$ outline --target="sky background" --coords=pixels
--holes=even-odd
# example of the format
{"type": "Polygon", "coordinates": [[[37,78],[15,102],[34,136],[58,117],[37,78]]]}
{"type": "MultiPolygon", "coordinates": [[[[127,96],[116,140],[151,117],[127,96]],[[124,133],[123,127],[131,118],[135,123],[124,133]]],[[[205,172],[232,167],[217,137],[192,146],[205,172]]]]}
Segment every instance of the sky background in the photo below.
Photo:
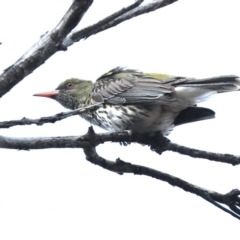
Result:
{"type": "MultiPolygon", "coordinates": [[[[23,151],[0,149],[0,239],[111,239],[186,239],[230,239],[239,236],[239,221],[200,198],[168,184],[148,177],[126,174],[122,176],[105,170],[86,161],[82,149],[58,149],[23,151]]],[[[59,52],[0,99],[0,121],[19,119],[23,117],[36,118],[55,114],[64,111],[63,107],[56,102],[48,99],[32,97],[33,93],[54,90],[62,80],[72,77],[94,80],[107,71],[117,66],[124,66],[148,72],[158,72],[181,76],[198,77],[207,77],[230,74],[240,75],[239,59],[240,53],[239,14],[240,0],[179,0],[178,2],[149,14],[135,18],[71,46],[66,52],[59,52]]],[[[150,151],[148,147],[132,144],[126,147],[115,144],[107,143],[97,148],[99,154],[112,161],[119,157],[125,161],[150,167],[174,175],[199,186],[224,193],[236,188],[240,188],[240,167],[187,157],[174,153],[167,152],[160,156],[150,151]]],[[[4,70],[21,56],[47,31],[51,30],[60,20],[73,1],[48,1],[12,0],[14,1],[0,1],[0,69],[4,70]]],[[[216,119],[199,122],[175,128],[169,137],[171,141],[190,147],[223,153],[240,154],[239,142],[240,100],[239,92],[217,95],[201,105],[213,109],[216,113],[216,119]]],[[[90,125],[77,116],[53,124],[46,124],[42,126],[23,126],[0,130],[1,135],[17,137],[84,135],[90,125]]],[[[78,27],[78,29],[94,23],[117,10],[132,3],[128,0],[95,0],[78,27]]],[[[103,132],[101,128],[94,127],[96,132],[103,132]]]]}

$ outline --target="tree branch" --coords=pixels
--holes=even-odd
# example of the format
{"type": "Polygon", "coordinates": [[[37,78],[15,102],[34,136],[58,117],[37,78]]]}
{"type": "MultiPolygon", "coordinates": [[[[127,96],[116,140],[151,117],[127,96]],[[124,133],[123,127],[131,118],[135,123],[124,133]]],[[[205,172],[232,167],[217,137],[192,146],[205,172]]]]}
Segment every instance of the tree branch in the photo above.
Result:
{"type": "Polygon", "coordinates": [[[62,41],[79,22],[85,13],[92,4],[93,0],[75,0],[60,22],[55,29],[41,37],[40,41],[36,44],[14,64],[6,69],[4,71],[0,76],[0,97],[1,97],[17,84],[25,77],[35,70],[35,69],[41,65],[50,57],[58,51],[62,49],[62,41]]]}
{"type": "MultiPolygon", "coordinates": [[[[197,195],[224,211],[230,214],[240,220],[240,190],[235,189],[226,194],[221,194],[217,192],[208,190],[187,182],[181,179],[166,173],[149,168],[144,166],[132,164],[121,160],[119,158],[115,161],[110,161],[103,158],[97,154],[95,147],[103,142],[115,140],[117,142],[124,140],[131,141],[132,135],[128,133],[97,134],[96,135],[91,127],[87,134],[83,136],[61,137],[28,138],[20,139],[0,136],[0,148],[7,148],[24,150],[50,148],[83,148],[87,160],[110,171],[112,171],[120,174],[129,173],[148,176],[159,180],[167,182],[173,186],[176,186],[186,191],[197,195]]],[[[141,135],[139,139],[143,139],[141,135]]]]}
{"type": "MultiPolygon", "coordinates": [[[[91,36],[100,32],[118,25],[119,24],[125,21],[143,14],[153,11],[171,4],[177,1],[179,0],[157,0],[153,2],[143,6],[136,7],[131,12],[130,9],[132,5],[128,6],[129,10],[125,9],[126,11],[122,16],[118,16],[118,14],[115,15],[113,14],[97,23],[83,29],[79,31],[73,33],[68,36],[64,42],[65,46],[69,46],[75,42],[77,42],[81,40],[81,39],[85,39],[91,36]],[[111,19],[111,21],[108,20],[111,19]]],[[[124,12],[124,8],[118,12],[124,12]]],[[[135,3],[137,6],[137,2],[141,2],[142,1],[138,1],[135,3]]]]}
{"type": "Polygon", "coordinates": [[[118,158],[115,162],[110,161],[103,158],[97,154],[95,147],[85,147],[84,151],[87,160],[94,164],[98,165],[110,171],[116,172],[120,174],[128,173],[132,173],[138,175],[143,175],[147,176],[163,181],[168,182],[171,186],[176,186],[186,191],[196,195],[202,198],[217,207],[236,218],[240,220],[240,190],[235,189],[225,194],[221,194],[217,192],[205,189],[198,186],[192,184],[172,175],[146,167],[125,162],[118,158]],[[227,207],[220,205],[222,204],[226,205],[227,207]],[[231,210],[227,209],[228,206],[231,210]]]}
{"type": "Polygon", "coordinates": [[[97,30],[107,25],[112,21],[116,20],[119,17],[132,10],[140,5],[145,1],[143,0],[137,0],[136,2],[112,14],[96,23],[81,30],[77,32],[71,34],[69,37],[73,44],[73,39],[75,39],[75,42],[81,40],[82,38],[86,38],[85,39],[90,36],[97,33],[97,30]]]}
{"type": "Polygon", "coordinates": [[[23,126],[24,125],[33,125],[31,124],[42,125],[48,123],[54,123],[57,121],[58,121],[62,120],[71,116],[78,115],[91,109],[93,109],[98,106],[102,104],[103,103],[96,103],[98,104],[91,105],[86,107],[73,110],[65,112],[62,112],[52,116],[42,117],[38,119],[33,119],[27,118],[25,117],[19,120],[13,120],[0,122],[0,128],[8,128],[19,125],[23,126]]]}
{"type": "MultiPolygon", "coordinates": [[[[167,150],[176,152],[197,158],[204,158],[210,160],[236,165],[240,163],[240,157],[228,154],[223,154],[215,153],[188,148],[171,142],[160,134],[153,136],[138,134],[131,134],[127,132],[123,132],[102,134],[95,134],[91,127],[85,136],[52,137],[34,138],[15,138],[0,136],[0,148],[17,149],[23,150],[53,148],[83,148],[87,160],[92,163],[119,174],[130,173],[148,176],[165,182],[201,197],[207,201],[238,219],[240,219],[240,190],[235,189],[226,194],[222,194],[199,187],[169,174],[146,167],[125,162],[118,158],[115,162],[103,158],[96,153],[96,146],[106,142],[119,142],[125,145],[133,142],[142,144],[149,145],[152,150],[159,154],[167,150]]],[[[151,3],[145,5],[141,5],[145,0],[138,0],[131,5],[113,14],[93,25],[74,33],[70,33],[78,24],[87,10],[92,5],[93,0],[75,0],[58,25],[53,30],[41,37],[40,41],[36,44],[14,64],[6,69],[0,76],[0,98],[25,77],[41,65],[49,58],[58,51],[67,49],[67,47],[78,41],[117,25],[125,21],[140,15],[147,13],[178,1],[176,0],[157,0],[151,3]]],[[[41,125],[47,123],[58,121],[67,117],[79,114],[92,108],[99,104],[92,106],[37,119],[32,119],[24,118],[20,120],[0,122],[0,128],[7,128],[18,125],[27,125],[32,124],[41,125]]]]}
{"type": "MultiPolygon", "coordinates": [[[[166,151],[174,151],[186,155],[197,158],[201,158],[218,162],[236,165],[240,164],[240,156],[238,156],[227,154],[223,154],[210,152],[189,148],[173,143],[168,139],[164,137],[160,134],[153,136],[142,134],[132,134],[128,132],[115,132],[111,133],[96,134],[90,135],[89,134],[77,137],[75,136],[58,137],[40,138],[15,138],[0,136],[0,148],[19,149],[27,149],[25,150],[34,149],[57,148],[82,148],[87,145],[88,146],[96,146],[103,143],[108,142],[116,142],[124,144],[122,145],[127,145],[131,143],[137,143],[147,145],[154,151],[160,155],[166,151]]],[[[68,114],[78,114],[78,111],[85,111],[85,109],[78,109],[78,110],[72,111],[65,113],[61,113],[57,115],[48,118],[48,117],[32,120],[27,119],[17,120],[23,125],[30,124],[34,123],[40,125],[46,123],[49,119],[53,121],[58,120],[59,116],[63,118],[68,114]]],[[[2,127],[2,125],[7,126],[9,122],[0,122],[0,126],[2,127]]],[[[10,121],[11,125],[14,121],[10,121]]]]}
{"type": "MultiPolygon", "coordinates": [[[[226,194],[221,194],[217,192],[208,190],[192,184],[181,179],[166,173],[158,171],[157,170],[138,165],[130,164],[132,163],[125,162],[118,158],[115,162],[110,161],[105,159],[98,155],[96,151],[95,146],[90,145],[83,148],[87,160],[94,164],[98,165],[106,169],[120,174],[127,173],[131,173],[139,175],[143,175],[147,176],[163,181],[168,182],[171,186],[176,186],[188,192],[195,194],[200,197],[229,214],[236,218],[240,220],[240,190],[235,189],[226,194]],[[220,205],[222,204],[226,205],[227,207],[220,205]],[[231,210],[227,209],[228,206],[231,210]]],[[[87,136],[94,137],[95,133],[92,127],[90,127],[87,136]]]]}
{"type": "Polygon", "coordinates": [[[240,164],[240,156],[230,155],[232,154],[227,154],[215,153],[201,150],[190,148],[176,144],[177,143],[169,143],[168,146],[168,150],[172,151],[195,158],[201,158],[219,162],[232,164],[234,166],[240,164]]]}
{"type": "Polygon", "coordinates": [[[25,77],[31,73],[37,68],[43,64],[44,62],[58,51],[63,50],[67,50],[67,47],[80,40],[88,37],[99,32],[115,26],[120,23],[142,14],[150,12],[168,5],[178,0],[157,0],[140,7],[140,4],[145,0],[138,0],[133,4],[113,14],[94,25],[77,32],[69,34],[78,24],[87,10],[92,5],[93,0],[75,0],[56,28],[42,36],[40,40],[26,53],[12,65],[5,69],[0,76],[0,98],[9,91],[25,77]]]}

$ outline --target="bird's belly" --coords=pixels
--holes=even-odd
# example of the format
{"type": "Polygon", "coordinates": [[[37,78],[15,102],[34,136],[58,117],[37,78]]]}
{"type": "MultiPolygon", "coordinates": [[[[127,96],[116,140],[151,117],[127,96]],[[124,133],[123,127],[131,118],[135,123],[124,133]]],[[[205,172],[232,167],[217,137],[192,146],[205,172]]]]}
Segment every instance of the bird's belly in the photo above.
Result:
{"type": "Polygon", "coordinates": [[[92,123],[97,125],[109,131],[120,131],[129,130],[133,132],[145,133],[160,132],[165,135],[169,134],[173,127],[173,122],[179,111],[173,111],[163,106],[159,105],[147,105],[143,106],[137,105],[131,105],[123,106],[109,105],[105,107],[96,110],[95,115],[96,121],[91,121],[92,123]]]}

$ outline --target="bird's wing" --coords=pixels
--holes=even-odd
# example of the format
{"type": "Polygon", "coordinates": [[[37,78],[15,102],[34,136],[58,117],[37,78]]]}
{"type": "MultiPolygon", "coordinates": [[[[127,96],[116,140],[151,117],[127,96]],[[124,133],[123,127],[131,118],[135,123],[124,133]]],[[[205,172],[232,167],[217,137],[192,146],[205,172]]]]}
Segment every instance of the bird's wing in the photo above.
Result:
{"type": "Polygon", "coordinates": [[[161,74],[154,75],[146,74],[133,70],[120,68],[116,68],[98,78],[92,89],[92,97],[95,101],[99,102],[103,102],[113,104],[125,104],[140,103],[142,104],[151,102],[152,103],[158,103],[165,102],[174,101],[177,99],[170,98],[169,94],[175,91],[174,85],[167,83],[173,81],[177,81],[184,78],[179,78],[161,74]]]}

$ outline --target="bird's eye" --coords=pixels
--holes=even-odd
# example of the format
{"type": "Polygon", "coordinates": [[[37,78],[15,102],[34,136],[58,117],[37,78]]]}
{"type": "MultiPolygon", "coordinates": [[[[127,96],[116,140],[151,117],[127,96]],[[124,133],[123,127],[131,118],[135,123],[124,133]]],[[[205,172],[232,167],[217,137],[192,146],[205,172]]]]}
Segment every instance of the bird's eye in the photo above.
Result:
{"type": "Polygon", "coordinates": [[[71,88],[75,85],[71,82],[68,82],[67,84],[67,88],[71,88]]]}

